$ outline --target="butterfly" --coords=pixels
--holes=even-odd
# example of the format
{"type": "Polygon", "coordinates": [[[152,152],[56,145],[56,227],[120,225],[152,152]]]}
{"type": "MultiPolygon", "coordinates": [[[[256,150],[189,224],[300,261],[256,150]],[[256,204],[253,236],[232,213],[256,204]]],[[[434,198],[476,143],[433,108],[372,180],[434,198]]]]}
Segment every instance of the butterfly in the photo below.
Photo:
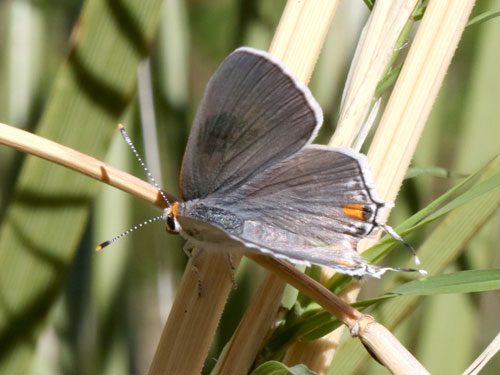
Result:
{"type": "Polygon", "coordinates": [[[384,268],[369,264],[358,254],[357,245],[360,240],[382,229],[398,239],[402,240],[390,227],[382,224],[381,219],[385,209],[391,206],[378,197],[372,174],[365,156],[348,148],[334,149],[326,146],[311,144],[323,121],[322,110],[307,87],[301,83],[283,63],[266,52],[244,47],[236,50],[223,61],[208,83],[192,126],[183,161],[180,178],[181,200],[174,201],[170,198],[164,213],[167,232],[182,234],[190,248],[241,254],[261,253],[296,264],[326,266],[338,272],[354,276],[368,275],[378,277],[388,270],[401,271],[413,271],[405,268],[384,268]]]}

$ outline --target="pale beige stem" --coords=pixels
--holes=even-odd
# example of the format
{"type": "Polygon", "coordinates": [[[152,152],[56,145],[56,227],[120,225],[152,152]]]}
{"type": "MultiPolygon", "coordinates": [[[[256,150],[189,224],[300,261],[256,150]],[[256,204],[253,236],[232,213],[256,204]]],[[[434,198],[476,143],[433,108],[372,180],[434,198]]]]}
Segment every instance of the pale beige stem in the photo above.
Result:
{"type": "Polygon", "coordinates": [[[392,374],[417,375],[430,374],[401,344],[392,334],[387,328],[367,317],[359,321],[359,336],[366,347],[369,348],[373,356],[382,364],[391,371],[392,374]]]}
{"type": "MultiPolygon", "coordinates": [[[[320,284],[309,278],[285,262],[260,254],[248,256],[253,260],[276,274],[289,284],[297,288],[332,314],[340,319],[350,330],[353,335],[358,336],[370,350],[372,354],[394,374],[405,374],[426,375],[430,374],[393,335],[390,331],[378,323],[374,321],[372,317],[365,315],[351,307],[320,284]]],[[[315,353],[320,356],[324,353],[315,353]]]]}
{"type": "Polygon", "coordinates": [[[229,374],[236,369],[241,369],[242,373],[246,374],[254,361],[259,350],[265,338],[268,334],[270,326],[276,319],[281,301],[281,297],[286,284],[282,279],[278,277],[273,273],[268,273],[266,277],[257,291],[254,295],[244,315],[231,339],[226,345],[223,351],[220,355],[216,365],[212,372],[213,375],[220,374],[229,374]]]}
{"type": "Polygon", "coordinates": [[[373,103],[376,87],[382,78],[395,51],[396,43],[418,0],[377,0],[361,35],[350,70],[343,96],[339,119],[334,134],[329,143],[332,147],[352,147],[356,136],[364,122],[373,103]]]}
{"type": "Polygon", "coordinates": [[[363,314],[339,298],[325,287],[311,278],[305,275],[287,262],[264,255],[260,254],[253,254],[247,256],[265,268],[271,271],[277,275],[287,283],[298,289],[313,300],[323,307],[329,312],[335,316],[351,329],[356,329],[357,322],[364,316],[363,314]]]}
{"type": "MultiPolygon", "coordinates": [[[[338,348],[340,337],[344,331],[344,326],[341,326],[328,334],[320,338],[313,341],[300,341],[293,344],[287,351],[283,361],[287,365],[292,366],[298,364],[304,364],[310,369],[312,369],[320,374],[326,373],[338,348]]],[[[357,283],[351,283],[338,294],[338,297],[345,301],[353,300],[351,295],[353,291],[357,297],[359,289],[357,283]]],[[[322,276],[329,273],[333,276],[333,272],[327,272],[330,270],[322,270],[322,276]]]]}
{"type": "Polygon", "coordinates": [[[285,63],[289,69],[293,71],[298,79],[304,83],[308,84],[316,63],[338,4],[338,0],[288,0],[270,47],[269,52],[276,57],[285,63]]]}
{"type": "Polygon", "coordinates": [[[368,156],[380,195],[388,201],[393,201],[396,197],[433,105],[474,4],[475,0],[452,1],[430,0],[423,19],[412,44],[399,78],[396,83],[374,139],[368,152],[368,156]]]}
{"type": "Polygon", "coordinates": [[[69,168],[117,188],[162,208],[166,207],[166,203],[159,193],[158,189],[150,184],[140,179],[130,175],[99,160],[70,148],[28,132],[5,124],[0,123],[0,143],[21,151],[26,152],[69,168]]]}
{"type": "Polygon", "coordinates": [[[496,335],[496,336],[483,352],[478,356],[470,366],[466,369],[462,375],[478,375],[487,363],[500,351],[500,333],[496,335]]]}
{"type": "MultiPolygon", "coordinates": [[[[232,286],[232,281],[230,269],[224,255],[219,253],[211,254],[204,252],[197,257],[196,262],[199,274],[195,273],[190,262],[187,267],[170,313],[164,328],[148,374],[197,374],[201,372],[202,368],[216,329],[226,300],[232,286]],[[201,294],[199,294],[199,283],[201,279],[201,294]]],[[[238,267],[240,258],[233,257],[233,266],[238,267]]]]}

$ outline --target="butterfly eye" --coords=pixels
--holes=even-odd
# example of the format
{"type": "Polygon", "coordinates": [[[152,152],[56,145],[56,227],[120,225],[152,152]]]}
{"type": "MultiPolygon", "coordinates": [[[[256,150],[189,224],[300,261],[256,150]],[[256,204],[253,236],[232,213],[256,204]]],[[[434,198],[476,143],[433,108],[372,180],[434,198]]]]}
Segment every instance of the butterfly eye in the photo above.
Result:
{"type": "Polygon", "coordinates": [[[168,214],[166,217],[166,231],[170,233],[171,234],[179,234],[179,226],[176,220],[172,214],[168,214]]]}

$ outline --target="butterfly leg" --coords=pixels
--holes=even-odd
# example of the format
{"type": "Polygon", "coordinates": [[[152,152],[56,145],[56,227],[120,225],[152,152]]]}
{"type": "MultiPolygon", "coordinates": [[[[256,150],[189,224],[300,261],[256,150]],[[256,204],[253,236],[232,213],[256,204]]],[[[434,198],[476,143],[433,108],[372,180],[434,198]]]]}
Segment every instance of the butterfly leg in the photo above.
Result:
{"type": "Polygon", "coordinates": [[[201,254],[205,251],[201,248],[194,248],[188,243],[187,242],[183,248],[183,249],[185,253],[188,257],[190,260],[190,264],[191,270],[195,275],[197,279],[198,289],[198,295],[201,299],[202,293],[202,281],[199,272],[198,266],[198,261],[200,258],[200,254],[201,254]]]}
{"type": "Polygon", "coordinates": [[[238,287],[238,286],[235,279],[235,275],[236,269],[232,261],[231,253],[227,252],[225,255],[226,260],[229,266],[231,274],[232,286],[235,291],[238,287]]]}

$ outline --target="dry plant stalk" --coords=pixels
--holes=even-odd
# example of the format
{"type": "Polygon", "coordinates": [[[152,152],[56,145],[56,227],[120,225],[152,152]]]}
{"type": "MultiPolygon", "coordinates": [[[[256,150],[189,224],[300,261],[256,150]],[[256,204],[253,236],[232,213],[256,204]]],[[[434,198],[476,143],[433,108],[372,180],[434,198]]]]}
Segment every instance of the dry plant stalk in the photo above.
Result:
{"type": "Polygon", "coordinates": [[[372,356],[376,357],[378,361],[385,365],[393,374],[405,374],[426,375],[430,374],[392,334],[392,333],[368,315],[363,314],[350,306],[323,286],[312,279],[304,278],[302,273],[284,262],[262,255],[252,255],[251,259],[275,273],[288,283],[296,288],[322,306],[327,311],[339,318],[344,324],[348,326],[353,336],[359,336],[365,346],[369,348],[372,356]]]}
{"type": "Polygon", "coordinates": [[[339,119],[334,134],[329,142],[329,146],[336,147],[352,147],[355,139],[373,103],[376,88],[382,77],[395,51],[395,47],[403,29],[407,23],[418,0],[395,0],[390,1],[377,1],[362,32],[351,67],[343,96],[339,119]]]}
{"type": "Polygon", "coordinates": [[[489,361],[494,356],[500,351],[500,333],[496,335],[496,336],[483,352],[478,356],[470,366],[466,369],[462,375],[477,375],[489,361]]]}
{"type": "Polygon", "coordinates": [[[401,350],[401,344],[389,330],[382,325],[374,321],[367,320],[365,324],[360,322],[360,332],[359,336],[365,347],[369,349],[372,355],[382,364],[389,369],[392,374],[411,375],[430,374],[409,352],[401,350]],[[375,348],[379,348],[379,350],[371,351],[375,348]]]}
{"type": "Polygon", "coordinates": [[[393,201],[396,197],[421,135],[431,109],[469,17],[474,4],[475,0],[451,1],[430,0],[427,8],[409,52],[399,78],[395,86],[369,151],[368,156],[380,195],[388,201],[393,201]]]}
{"type": "Polygon", "coordinates": [[[288,0],[270,47],[269,52],[286,64],[288,68],[292,71],[300,81],[307,85],[309,81],[325,39],[338,4],[338,0],[288,0]]]}
{"type": "Polygon", "coordinates": [[[157,188],[147,182],[106,164],[99,160],[70,148],[36,135],[5,124],[0,123],[0,143],[8,146],[17,150],[31,154],[69,168],[110,185],[161,208],[165,208],[166,204],[164,200],[161,196],[157,188]]]}
{"type": "Polygon", "coordinates": [[[247,309],[231,339],[226,345],[217,362],[213,370],[213,374],[230,374],[238,369],[243,373],[247,373],[254,361],[263,341],[268,334],[270,326],[275,322],[279,307],[281,303],[281,299],[286,283],[274,273],[268,273],[268,274],[257,291],[254,295],[247,309]]]}

